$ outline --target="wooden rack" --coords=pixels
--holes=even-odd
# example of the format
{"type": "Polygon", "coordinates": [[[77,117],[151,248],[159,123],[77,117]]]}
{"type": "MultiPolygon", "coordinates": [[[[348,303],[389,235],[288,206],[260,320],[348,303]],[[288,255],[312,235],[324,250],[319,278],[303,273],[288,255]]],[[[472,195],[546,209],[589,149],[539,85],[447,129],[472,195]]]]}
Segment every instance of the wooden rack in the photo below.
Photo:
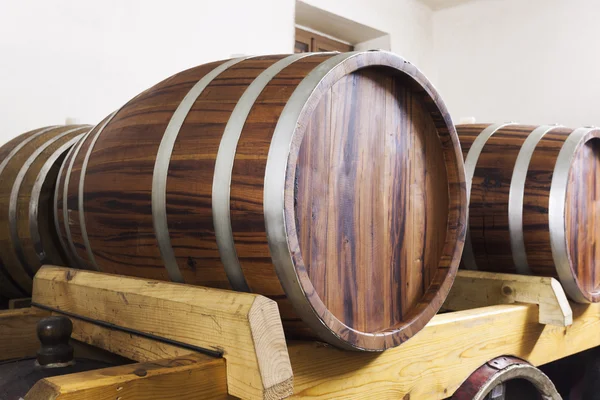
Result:
{"type": "Polygon", "coordinates": [[[559,284],[554,279],[460,271],[444,309],[455,311],[438,314],[420,333],[399,347],[378,354],[342,351],[317,342],[285,341],[276,303],[258,295],[46,266],[36,274],[31,308],[0,312],[0,353],[3,360],[34,356],[38,346],[34,326],[40,318],[55,313],[68,315],[74,324],[73,339],[130,359],[137,363],[40,380],[29,392],[25,399],[215,399],[233,396],[248,399],[308,398],[316,399],[358,398],[439,400],[449,397],[470,374],[486,361],[502,355],[513,355],[539,365],[600,345],[600,304],[585,306],[568,302],[559,284]]]}

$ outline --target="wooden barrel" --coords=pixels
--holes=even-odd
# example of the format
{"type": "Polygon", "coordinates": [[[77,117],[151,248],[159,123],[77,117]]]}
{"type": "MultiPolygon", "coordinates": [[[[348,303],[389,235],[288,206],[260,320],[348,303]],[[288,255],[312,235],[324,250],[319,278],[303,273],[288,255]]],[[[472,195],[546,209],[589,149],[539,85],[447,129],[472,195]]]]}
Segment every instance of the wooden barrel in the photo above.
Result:
{"type": "Polygon", "coordinates": [[[469,227],[463,258],[463,266],[468,269],[557,277],[572,300],[584,303],[600,301],[600,245],[600,208],[600,129],[592,128],[569,129],[558,126],[527,126],[510,123],[491,125],[462,125],[457,127],[464,155],[467,184],[470,188],[469,227]]]}
{"type": "Polygon", "coordinates": [[[452,400],[557,400],[562,399],[551,380],[541,371],[525,361],[515,357],[503,356],[490,361],[479,368],[460,386],[451,399],[452,400]]]}
{"type": "Polygon", "coordinates": [[[342,53],[321,53],[248,57],[210,63],[176,74],[133,99],[94,128],[65,161],[59,184],[57,205],[60,233],[81,268],[264,294],[278,301],[285,329],[292,335],[318,334],[325,341],[344,348],[377,351],[400,344],[423,327],[440,307],[453,281],[463,244],[466,208],[463,164],[458,140],[448,112],[433,87],[413,65],[386,51],[342,53]]]}
{"type": "Polygon", "coordinates": [[[31,295],[33,276],[43,263],[49,263],[61,265],[65,263],[61,245],[58,241],[53,215],[53,204],[55,186],[59,168],[68,150],[82,134],[90,130],[92,126],[80,125],[46,127],[25,133],[13,139],[0,148],[0,291],[3,297],[11,298],[24,297],[31,295]]]}

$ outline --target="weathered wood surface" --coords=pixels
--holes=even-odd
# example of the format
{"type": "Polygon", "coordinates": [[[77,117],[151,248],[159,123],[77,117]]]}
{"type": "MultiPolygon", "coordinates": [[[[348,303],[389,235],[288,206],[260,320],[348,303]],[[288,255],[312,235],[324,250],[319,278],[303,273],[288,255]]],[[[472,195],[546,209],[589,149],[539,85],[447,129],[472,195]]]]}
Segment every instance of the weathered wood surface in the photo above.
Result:
{"type": "MultiPolygon", "coordinates": [[[[47,307],[53,310],[116,325],[120,327],[221,353],[227,361],[227,387],[231,395],[250,399],[279,398],[291,394],[293,385],[292,372],[280,318],[275,302],[259,295],[214,289],[49,266],[44,266],[35,277],[32,304],[47,307]]],[[[86,327],[80,327],[76,321],[77,339],[93,344],[95,340],[86,340],[86,327]]],[[[139,341],[140,351],[132,350],[120,354],[129,358],[133,353],[148,352],[143,341],[139,341]]],[[[116,336],[101,338],[110,344],[103,348],[110,349],[110,345],[123,339],[116,336]]]]}
{"type": "MultiPolygon", "coordinates": [[[[72,338],[76,340],[125,358],[139,362],[146,362],[163,359],[181,357],[195,352],[185,348],[151,339],[146,337],[105,327],[70,316],[73,326],[72,338]]],[[[58,313],[52,313],[55,315],[61,315],[58,313]]]]}
{"type": "Polygon", "coordinates": [[[503,356],[491,360],[480,367],[472,374],[468,378],[453,395],[452,400],[483,400],[487,399],[510,400],[530,400],[534,399],[555,400],[562,400],[553,383],[543,372],[524,361],[515,357],[503,356]]]}
{"type": "Polygon", "coordinates": [[[232,398],[227,393],[225,360],[197,354],[192,354],[181,357],[120,366],[42,379],[35,384],[25,397],[25,400],[81,400],[85,399],[104,400],[124,399],[131,400],[138,400],[159,399],[163,400],[208,399],[225,399],[232,398]]]}
{"type": "Polygon", "coordinates": [[[49,311],[29,308],[24,308],[13,310],[4,310],[0,311],[0,361],[30,357],[34,357],[39,347],[39,343],[36,332],[36,326],[39,320],[49,315],[49,311]]]}
{"type": "Polygon", "coordinates": [[[380,350],[398,345],[419,331],[441,306],[453,280],[463,244],[466,202],[462,159],[453,123],[437,92],[415,67],[391,53],[374,51],[343,54],[330,53],[265,56],[207,64],[179,73],[139,95],[94,128],[66,159],[60,176],[56,202],[60,233],[77,265],[106,272],[260,293],[277,301],[285,327],[290,336],[313,335],[343,348],[380,350]],[[233,157],[222,163],[223,154],[233,157]]]}
{"type": "Polygon", "coordinates": [[[600,304],[583,305],[572,302],[573,314],[573,325],[565,327],[538,324],[538,307],[534,305],[501,305],[436,315],[420,333],[401,346],[379,354],[359,354],[346,352],[316,343],[300,342],[289,342],[288,347],[294,373],[294,398],[329,399],[401,399],[440,400],[451,396],[465,379],[480,366],[490,360],[503,355],[514,355],[538,366],[600,345],[600,304]]]}
{"type": "Polygon", "coordinates": [[[444,304],[444,309],[453,311],[468,310],[483,307],[502,304],[511,304],[516,302],[534,304],[539,306],[539,323],[565,327],[572,324],[573,316],[570,304],[559,282],[552,277],[542,277],[460,270],[458,273],[452,288],[444,304]]]}
{"type": "MultiPolygon", "coordinates": [[[[469,217],[469,233],[475,265],[468,265],[470,246],[466,246],[463,261],[465,267],[495,272],[520,273],[558,278],[572,300],[584,303],[600,301],[600,275],[594,243],[600,239],[600,216],[598,196],[600,184],[596,178],[600,167],[600,129],[590,128],[569,129],[556,126],[540,127],[511,124],[498,129],[489,137],[476,161],[470,194],[469,217]],[[535,143],[531,155],[526,157],[524,142],[538,136],[532,133],[539,128],[546,131],[535,143]],[[509,221],[518,213],[522,213],[522,223],[511,225],[509,221]],[[515,246],[522,246],[524,255],[520,260],[515,246]],[[525,173],[522,181],[513,175],[520,170],[525,173]],[[516,164],[520,156],[527,163],[520,166],[516,164]],[[522,240],[515,233],[519,228],[522,232],[522,240]],[[559,179],[561,172],[565,179],[559,179]],[[561,154],[568,157],[560,159],[561,154]]],[[[457,125],[464,156],[468,157],[475,140],[489,125],[457,125]]]]}
{"type": "Polygon", "coordinates": [[[76,139],[90,130],[92,126],[82,125],[69,125],[43,128],[20,135],[0,148],[0,291],[3,296],[10,298],[21,298],[31,294],[31,289],[33,276],[43,263],[65,263],[63,254],[56,232],[53,216],[53,199],[58,171],[65,154],[76,139]]]}

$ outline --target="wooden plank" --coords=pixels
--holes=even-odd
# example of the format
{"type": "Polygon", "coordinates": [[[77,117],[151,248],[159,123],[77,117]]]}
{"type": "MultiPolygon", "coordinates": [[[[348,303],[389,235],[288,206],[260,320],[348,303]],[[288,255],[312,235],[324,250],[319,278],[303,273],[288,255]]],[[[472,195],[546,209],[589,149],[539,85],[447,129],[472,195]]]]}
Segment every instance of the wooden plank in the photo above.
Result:
{"type": "Polygon", "coordinates": [[[34,281],[33,302],[57,311],[105,322],[125,328],[206,349],[222,352],[227,362],[227,385],[230,395],[249,399],[260,398],[280,398],[290,395],[293,389],[292,373],[283,330],[276,303],[259,295],[149,280],[57,267],[45,266],[37,274],[34,281]]]}
{"type": "Polygon", "coordinates": [[[140,362],[146,362],[163,359],[181,357],[195,352],[181,347],[161,342],[137,335],[101,326],[72,317],[70,317],[73,324],[73,329],[72,338],[85,343],[135,361],[140,362]]]}
{"type": "Polygon", "coordinates": [[[537,305],[501,305],[472,310],[437,315],[421,332],[399,347],[377,354],[344,352],[331,347],[309,342],[290,342],[288,347],[294,373],[294,398],[329,399],[360,399],[364,398],[438,400],[449,397],[469,375],[485,362],[502,355],[513,355],[524,359],[535,365],[541,365],[600,345],[600,303],[587,306],[571,303],[574,317],[572,326],[562,327],[539,324],[537,305]]]}
{"type": "Polygon", "coordinates": [[[36,327],[38,321],[51,313],[38,309],[26,308],[21,309],[0,311],[0,361],[35,356],[40,344],[37,338],[36,327]]]}
{"type": "Polygon", "coordinates": [[[25,397],[25,400],[79,400],[83,399],[106,400],[124,399],[131,400],[148,400],[157,399],[164,400],[175,399],[179,400],[192,399],[227,399],[226,375],[225,360],[198,354],[172,359],[167,359],[144,363],[133,364],[42,379],[35,384],[25,397]]]}
{"type": "Polygon", "coordinates": [[[448,310],[459,311],[501,304],[511,304],[516,302],[534,304],[539,305],[539,323],[560,326],[567,326],[571,324],[573,319],[572,311],[565,293],[559,282],[555,278],[493,273],[476,271],[460,270],[457,275],[456,279],[443,307],[448,310]]]}
{"type": "Polygon", "coordinates": [[[8,309],[14,309],[27,308],[31,306],[31,298],[29,297],[27,298],[26,298],[9,299],[8,304],[8,309]]]}

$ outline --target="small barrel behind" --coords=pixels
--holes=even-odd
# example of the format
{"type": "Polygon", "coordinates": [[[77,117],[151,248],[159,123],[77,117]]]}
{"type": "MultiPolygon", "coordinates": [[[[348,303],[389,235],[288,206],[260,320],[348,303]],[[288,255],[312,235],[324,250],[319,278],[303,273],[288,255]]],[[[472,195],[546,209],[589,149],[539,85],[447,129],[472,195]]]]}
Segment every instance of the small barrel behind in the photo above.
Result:
{"type": "Polygon", "coordinates": [[[114,273],[256,292],[278,301],[285,329],[292,336],[311,334],[342,348],[377,351],[398,345],[415,334],[434,316],[447,295],[460,259],[466,215],[463,163],[454,126],[440,97],[419,70],[398,56],[382,51],[343,53],[321,53],[249,57],[206,64],[175,75],[137,96],[94,128],[65,161],[56,197],[59,230],[68,251],[79,266],[114,273]]]}
{"type": "Polygon", "coordinates": [[[600,129],[592,128],[570,129],[558,126],[527,126],[510,123],[489,125],[461,125],[457,127],[464,155],[467,184],[470,188],[469,227],[462,263],[464,268],[557,277],[572,300],[584,303],[600,301],[600,246],[595,245],[600,242],[600,129]]]}
{"type": "Polygon", "coordinates": [[[67,152],[83,133],[88,132],[92,126],[82,125],[46,127],[25,133],[13,139],[0,148],[0,291],[3,297],[9,298],[28,297],[31,293],[33,275],[46,262],[65,266],[64,253],[57,237],[53,211],[54,193],[58,171],[67,152]]]}
{"type": "Polygon", "coordinates": [[[468,377],[449,400],[491,400],[495,399],[526,400],[558,400],[562,399],[551,380],[540,370],[523,360],[509,356],[502,356],[494,359],[481,366],[468,377]]]}

